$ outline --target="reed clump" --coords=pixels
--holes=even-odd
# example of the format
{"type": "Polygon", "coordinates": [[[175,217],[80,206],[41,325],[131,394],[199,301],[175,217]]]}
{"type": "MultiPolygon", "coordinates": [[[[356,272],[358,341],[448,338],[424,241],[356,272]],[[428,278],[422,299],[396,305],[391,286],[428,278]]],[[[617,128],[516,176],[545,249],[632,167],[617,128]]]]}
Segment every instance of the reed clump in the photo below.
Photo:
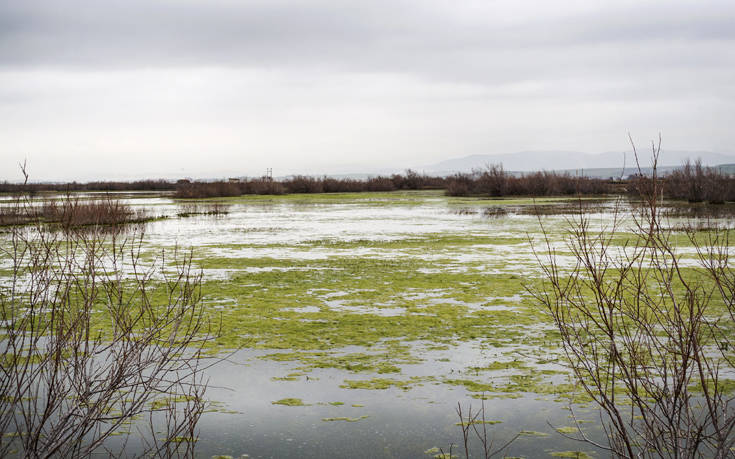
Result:
{"type": "Polygon", "coordinates": [[[146,212],[142,210],[137,210],[119,200],[113,199],[106,199],[91,201],[85,201],[67,196],[63,199],[45,201],[38,205],[25,204],[21,206],[17,205],[10,205],[0,206],[0,225],[6,226],[31,224],[33,223],[59,225],[65,229],[95,226],[114,226],[135,223],[142,223],[150,219],[146,212]]]}

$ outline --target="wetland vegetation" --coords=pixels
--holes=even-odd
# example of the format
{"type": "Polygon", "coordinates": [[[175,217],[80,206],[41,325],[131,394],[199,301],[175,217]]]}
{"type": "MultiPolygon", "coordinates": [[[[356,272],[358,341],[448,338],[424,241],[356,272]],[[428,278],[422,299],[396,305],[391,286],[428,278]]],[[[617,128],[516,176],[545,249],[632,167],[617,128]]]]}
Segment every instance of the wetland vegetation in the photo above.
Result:
{"type": "MultiPolygon", "coordinates": [[[[134,242],[137,266],[158,265],[162,269],[145,277],[145,304],[157,308],[172,304],[171,293],[182,291],[170,280],[182,261],[160,255],[192,248],[186,266],[197,274],[194,293],[200,320],[216,325],[216,335],[192,333],[202,358],[225,359],[204,372],[209,383],[206,395],[168,391],[169,406],[197,400],[197,431],[167,436],[195,446],[200,456],[301,457],[341,456],[364,457],[450,457],[466,442],[469,453],[482,457],[485,444],[467,428],[480,425],[499,447],[514,438],[502,454],[529,457],[542,455],[565,457],[605,456],[606,434],[594,393],[579,384],[580,371],[565,360],[569,335],[538,294],[548,291],[548,273],[538,261],[551,254],[558,273],[573,273],[580,254],[570,242],[569,219],[584,214],[589,237],[598,237],[614,217],[617,228],[605,241],[608,252],[623,253],[647,238],[636,225],[638,198],[595,194],[585,198],[540,197],[447,196],[442,189],[396,191],[313,193],[225,196],[203,199],[177,199],[168,194],[115,194],[114,199],[86,194],[76,195],[77,203],[115,202],[133,214],[161,217],[147,222],[144,236],[121,232],[114,235],[134,242]],[[458,403],[470,413],[469,421],[454,411],[458,403]],[[598,445],[574,441],[580,434],[598,445]],[[481,422],[471,416],[483,405],[481,422]]],[[[682,279],[701,277],[702,249],[716,228],[718,237],[731,237],[733,203],[713,207],[665,200],[658,209],[682,279]]],[[[4,311],[15,304],[8,301],[16,284],[33,275],[13,264],[13,226],[1,235],[0,282],[4,311]]],[[[87,330],[92,335],[111,339],[119,333],[102,299],[92,301],[87,330]]],[[[104,447],[142,451],[146,448],[127,423],[109,430],[104,447]]],[[[9,451],[25,448],[25,430],[6,428],[2,443],[9,451]]],[[[732,365],[719,360],[717,384],[726,397],[733,386],[732,365]]],[[[115,278],[119,289],[140,292],[128,263],[115,278]]],[[[729,312],[726,295],[709,307],[704,318],[724,316],[729,312]]],[[[100,247],[113,248],[110,234],[99,234],[100,247]]],[[[77,233],[56,234],[57,242],[68,243],[77,233]]],[[[677,295],[688,292],[680,281],[670,285],[677,295]]],[[[707,389],[693,387],[688,397],[700,396],[707,389]]],[[[3,318],[5,339],[14,325],[3,318]]],[[[155,398],[142,403],[156,412],[155,398]]],[[[729,333],[732,326],[723,321],[722,329],[729,333]]]]}

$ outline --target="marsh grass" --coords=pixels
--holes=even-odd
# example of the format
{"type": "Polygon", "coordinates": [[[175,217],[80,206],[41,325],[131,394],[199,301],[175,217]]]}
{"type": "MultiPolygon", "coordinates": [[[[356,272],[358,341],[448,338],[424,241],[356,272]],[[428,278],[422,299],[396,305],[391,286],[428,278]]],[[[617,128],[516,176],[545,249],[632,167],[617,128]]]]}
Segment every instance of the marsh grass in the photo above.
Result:
{"type": "Polygon", "coordinates": [[[212,202],[210,203],[185,203],[179,206],[177,216],[182,218],[200,215],[209,216],[223,216],[230,213],[230,205],[218,202],[212,202]]]}
{"type": "Polygon", "coordinates": [[[141,224],[153,219],[145,210],[135,209],[119,200],[107,197],[99,200],[82,200],[68,194],[63,200],[52,199],[44,200],[37,204],[28,201],[18,206],[18,201],[0,206],[0,225],[6,226],[43,224],[51,227],[55,226],[67,231],[95,227],[113,228],[131,224],[141,224]]]}

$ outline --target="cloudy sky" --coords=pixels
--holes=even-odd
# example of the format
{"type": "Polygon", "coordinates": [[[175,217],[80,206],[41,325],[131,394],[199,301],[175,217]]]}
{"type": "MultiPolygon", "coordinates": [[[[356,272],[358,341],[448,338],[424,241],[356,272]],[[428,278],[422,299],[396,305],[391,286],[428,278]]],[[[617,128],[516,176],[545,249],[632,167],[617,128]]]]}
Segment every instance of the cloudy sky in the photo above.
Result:
{"type": "Polygon", "coordinates": [[[270,166],[275,174],[356,172],[420,166],[459,156],[549,149],[594,152],[626,150],[628,131],[642,144],[662,132],[665,148],[735,152],[735,1],[720,1],[382,0],[330,1],[270,0],[6,0],[0,2],[0,180],[18,180],[17,163],[26,157],[33,180],[76,180],[155,177],[260,175],[270,166]]]}

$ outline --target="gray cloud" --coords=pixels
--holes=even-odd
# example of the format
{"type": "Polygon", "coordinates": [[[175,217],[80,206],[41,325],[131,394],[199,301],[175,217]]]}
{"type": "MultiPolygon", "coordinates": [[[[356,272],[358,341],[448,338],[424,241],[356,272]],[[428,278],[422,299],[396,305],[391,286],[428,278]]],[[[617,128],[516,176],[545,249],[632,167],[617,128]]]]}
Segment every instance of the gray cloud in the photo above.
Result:
{"type": "MultiPolygon", "coordinates": [[[[718,0],[705,2],[621,0],[614,2],[475,0],[368,0],[347,2],[291,0],[215,1],[183,0],[28,0],[0,2],[0,157],[15,161],[20,151],[41,158],[79,158],[93,169],[110,167],[116,154],[150,159],[152,170],[164,170],[176,154],[209,151],[214,161],[229,161],[257,151],[257,157],[243,159],[239,167],[282,164],[294,167],[317,164],[387,162],[410,166],[465,153],[495,153],[537,148],[599,151],[619,148],[628,129],[655,136],[659,130],[679,148],[716,148],[735,151],[735,135],[730,128],[735,116],[735,2],[718,0]]],[[[188,171],[203,165],[192,159],[188,171]]]]}
{"type": "MultiPolygon", "coordinates": [[[[93,0],[29,1],[0,3],[0,66],[30,65],[148,67],[214,65],[219,66],[331,66],[347,70],[370,71],[414,71],[421,73],[440,70],[450,64],[467,63],[466,57],[505,57],[506,53],[527,53],[530,49],[552,54],[570,47],[593,49],[598,45],[635,44],[613,60],[635,59],[641,48],[653,46],[677,49],[681,42],[731,42],[735,37],[735,6],[730,2],[708,2],[695,6],[690,2],[657,2],[643,6],[640,2],[616,7],[611,3],[594,11],[575,12],[548,17],[543,10],[533,14],[538,4],[529,3],[525,14],[509,22],[505,20],[509,14],[520,16],[501,2],[488,2],[471,18],[451,14],[463,5],[438,2],[380,0],[356,2],[221,2],[118,0],[101,2],[93,0]]],[[[658,65],[681,65],[680,56],[666,56],[658,65]]],[[[698,60],[715,63],[721,57],[704,52],[698,60]]]]}

